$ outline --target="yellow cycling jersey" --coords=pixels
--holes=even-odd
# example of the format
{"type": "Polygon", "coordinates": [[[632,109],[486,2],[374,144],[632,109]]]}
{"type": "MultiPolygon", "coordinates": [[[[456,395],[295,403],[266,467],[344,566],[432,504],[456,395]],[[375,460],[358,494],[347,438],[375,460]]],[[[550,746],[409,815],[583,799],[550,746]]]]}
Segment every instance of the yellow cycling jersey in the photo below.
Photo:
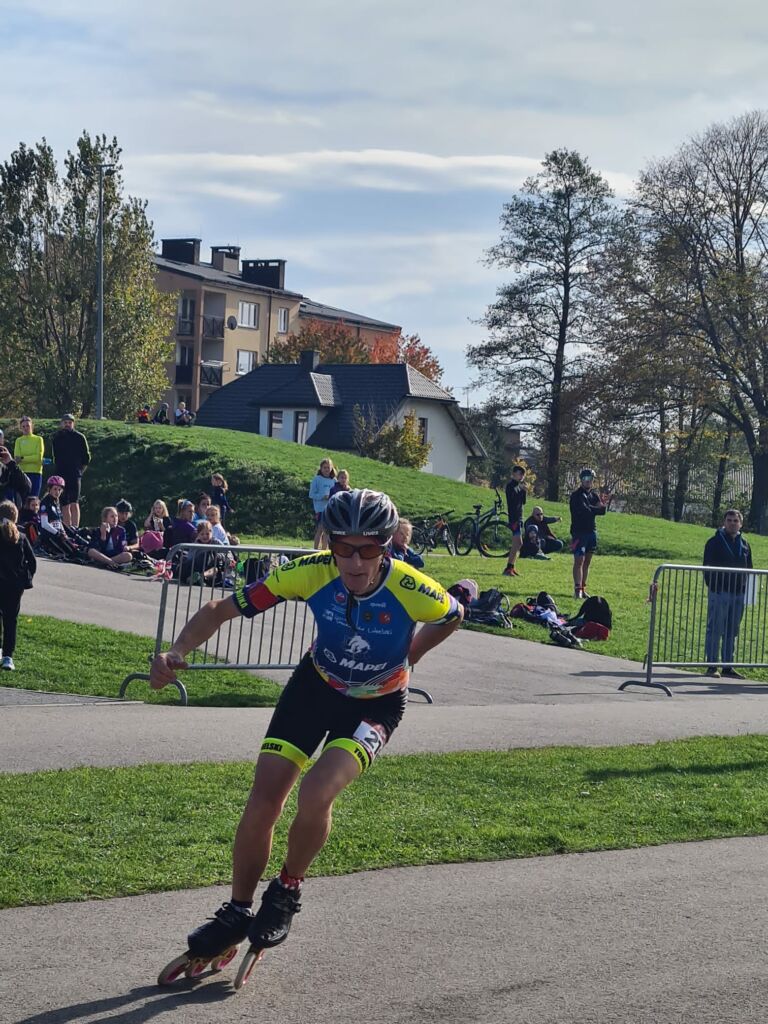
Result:
{"type": "Polygon", "coordinates": [[[337,567],[330,552],[322,552],[298,558],[276,569],[265,579],[244,587],[232,596],[242,614],[251,617],[286,599],[301,599],[309,604],[316,620],[317,632],[311,656],[321,676],[334,688],[348,696],[367,698],[406,688],[409,680],[408,651],[417,623],[444,623],[460,616],[458,603],[440,584],[425,574],[397,560],[385,559],[384,577],[375,591],[364,597],[353,596],[342,584],[337,567]]]}

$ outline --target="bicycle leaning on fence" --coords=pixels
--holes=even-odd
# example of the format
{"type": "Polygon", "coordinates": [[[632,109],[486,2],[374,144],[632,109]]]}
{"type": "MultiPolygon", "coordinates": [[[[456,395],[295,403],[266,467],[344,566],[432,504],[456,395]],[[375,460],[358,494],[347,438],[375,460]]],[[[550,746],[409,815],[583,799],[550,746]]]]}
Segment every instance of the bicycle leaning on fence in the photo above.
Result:
{"type": "Polygon", "coordinates": [[[455,542],[446,518],[455,510],[451,510],[418,520],[413,526],[413,531],[410,545],[416,553],[421,554],[433,550],[440,544],[444,544],[451,556],[456,554],[455,542]]]}
{"type": "Polygon", "coordinates": [[[456,533],[455,546],[457,555],[468,555],[475,546],[484,557],[504,557],[510,548],[511,536],[506,520],[501,518],[500,513],[504,505],[504,501],[499,491],[495,489],[496,496],[493,506],[483,513],[481,504],[474,505],[474,515],[469,515],[461,521],[456,533]]]}

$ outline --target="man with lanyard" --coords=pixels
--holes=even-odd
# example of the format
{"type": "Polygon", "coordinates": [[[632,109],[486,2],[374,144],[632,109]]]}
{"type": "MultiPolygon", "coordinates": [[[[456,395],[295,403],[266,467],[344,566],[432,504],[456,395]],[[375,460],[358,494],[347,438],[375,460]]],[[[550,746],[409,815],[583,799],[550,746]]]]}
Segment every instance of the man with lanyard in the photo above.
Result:
{"type": "Polygon", "coordinates": [[[583,599],[589,596],[586,589],[590,564],[597,546],[597,535],[595,527],[595,517],[606,514],[607,506],[593,489],[595,475],[593,469],[585,468],[580,471],[580,486],[571,493],[569,502],[571,518],[571,548],[574,558],[573,568],[574,598],[583,599]]]}
{"type": "Polygon", "coordinates": [[[523,507],[526,501],[527,489],[523,483],[525,475],[525,467],[517,465],[512,468],[511,478],[506,487],[505,491],[508,509],[508,522],[512,535],[512,541],[508,556],[508,562],[502,573],[506,576],[515,576],[519,575],[515,564],[522,546],[522,527],[523,507]]]}
{"type": "MultiPolygon", "coordinates": [[[[725,572],[705,572],[704,577],[708,590],[707,615],[705,642],[705,657],[708,664],[706,676],[717,678],[721,675],[719,667],[722,646],[722,676],[743,680],[743,675],[733,668],[734,649],[745,605],[745,594],[748,577],[744,574],[725,572]]],[[[752,568],[752,558],[750,546],[741,533],[742,523],[741,511],[730,509],[724,515],[723,526],[706,542],[703,558],[703,565],[727,568],[752,568]]]]}
{"type": "Polygon", "coordinates": [[[398,526],[398,512],[388,496],[365,488],[336,493],[323,511],[323,526],[330,539],[330,550],[299,557],[275,569],[267,578],[248,585],[230,597],[208,603],[191,619],[167,653],[156,656],[151,669],[151,685],[158,689],[174,681],[187,653],[204,642],[227,621],[241,615],[252,617],[291,597],[306,600],[315,615],[317,634],[312,649],[294,672],[280,697],[260,750],[252,789],[234,843],[232,898],[217,911],[215,917],[188,935],[190,957],[213,959],[248,936],[252,944],[266,949],[285,940],[297,910],[303,877],[329,836],[333,803],[340,792],[371,764],[400,722],[406,703],[410,668],[457,629],[462,619],[462,606],[433,579],[387,555],[387,545],[398,526]],[[311,756],[322,742],[323,750],[300,784],[297,813],[290,827],[286,858],[280,875],[268,885],[257,914],[250,913],[255,891],[270,856],[273,829],[289,794],[311,756]],[[416,622],[426,624],[415,633],[416,622]]]}

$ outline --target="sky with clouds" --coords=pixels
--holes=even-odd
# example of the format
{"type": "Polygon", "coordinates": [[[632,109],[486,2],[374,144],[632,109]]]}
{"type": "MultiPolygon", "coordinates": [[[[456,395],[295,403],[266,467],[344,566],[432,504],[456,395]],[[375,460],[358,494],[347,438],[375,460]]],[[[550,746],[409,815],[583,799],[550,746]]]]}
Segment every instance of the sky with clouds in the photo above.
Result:
{"type": "Polygon", "coordinates": [[[286,258],[286,287],[320,301],[401,325],[407,333],[418,332],[438,356],[458,397],[473,375],[463,360],[466,346],[483,338],[477,323],[504,277],[481,263],[484,250],[497,241],[502,205],[549,151],[562,146],[580,150],[623,196],[646,161],[672,152],[685,138],[712,123],[768,104],[768,6],[755,0],[647,0],[643,3],[483,0],[470,4],[451,1],[293,0],[270,4],[241,0],[136,0],[118,6],[92,0],[0,0],[0,158],[45,136],[61,157],[83,130],[117,136],[123,148],[127,191],[147,198],[157,237],[199,236],[205,245],[240,244],[245,258],[286,258]]]}

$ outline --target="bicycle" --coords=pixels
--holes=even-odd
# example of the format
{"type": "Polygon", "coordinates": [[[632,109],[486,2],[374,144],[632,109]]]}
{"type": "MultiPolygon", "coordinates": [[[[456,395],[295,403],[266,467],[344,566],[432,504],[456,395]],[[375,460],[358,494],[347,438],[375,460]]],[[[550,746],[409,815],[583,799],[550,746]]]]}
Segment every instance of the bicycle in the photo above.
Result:
{"type": "Polygon", "coordinates": [[[496,496],[493,507],[483,512],[481,503],[474,505],[474,515],[468,515],[461,522],[456,533],[455,546],[458,555],[467,555],[476,547],[483,557],[504,557],[510,548],[511,538],[508,524],[499,516],[505,502],[499,492],[495,487],[496,496]]]}
{"type": "Polygon", "coordinates": [[[421,554],[428,550],[434,550],[440,542],[444,544],[451,556],[456,555],[456,549],[454,539],[446,518],[455,510],[451,509],[443,513],[419,520],[417,525],[414,525],[411,541],[411,546],[416,553],[421,554]]]}

